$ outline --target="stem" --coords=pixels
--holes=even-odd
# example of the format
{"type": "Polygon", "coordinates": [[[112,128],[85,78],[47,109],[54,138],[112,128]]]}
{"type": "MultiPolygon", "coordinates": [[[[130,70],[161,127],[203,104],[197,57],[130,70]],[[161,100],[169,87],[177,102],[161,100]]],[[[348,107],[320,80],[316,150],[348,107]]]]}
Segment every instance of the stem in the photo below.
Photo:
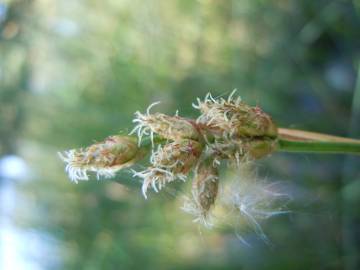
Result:
{"type": "Polygon", "coordinates": [[[278,151],[285,152],[296,152],[319,153],[333,153],[352,154],[356,154],[360,155],[360,144],[352,143],[326,142],[306,141],[308,142],[292,141],[279,139],[279,147],[278,151]]]}
{"type": "Polygon", "coordinates": [[[296,152],[319,153],[331,153],[354,154],[360,154],[360,140],[346,138],[340,137],[324,134],[304,131],[300,130],[296,130],[279,128],[279,147],[278,151],[287,152],[296,152]]]}
{"type": "Polygon", "coordinates": [[[319,133],[306,131],[293,129],[278,128],[279,138],[281,139],[293,141],[312,141],[333,142],[346,142],[351,143],[360,144],[360,140],[356,139],[347,138],[319,133]]]}

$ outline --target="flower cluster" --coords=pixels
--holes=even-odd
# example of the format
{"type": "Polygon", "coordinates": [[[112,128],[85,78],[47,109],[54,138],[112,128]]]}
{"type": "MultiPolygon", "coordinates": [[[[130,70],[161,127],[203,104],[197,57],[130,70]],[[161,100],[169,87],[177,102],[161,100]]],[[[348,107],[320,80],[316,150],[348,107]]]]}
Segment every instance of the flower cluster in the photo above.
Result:
{"type": "Polygon", "coordinates": [[[226,99],[222,98],[214,99],[209,93],[202,102],[199,98],[198,104],[193,106],[202,113],[196,121],[178,116],[169,116],[159,113],[150,113],[150,109],[157,103],[150,105],[145,115],[137,111],[134,121],[136,125],[132,133],[137,132],[140,142],[144,135],[150,136],[154,150],[150,158],[151,167],[139,172],[134,172],[134,175],[143,179],[142,191],[145,197],[150,186],[157,192],[168,183],[178,179],[185,180],[190,172],[194,174],[192,198],[188,200],[183,209],[196,215],[196,220],[200,221],[205,224],[209,224],[209,212],[214,204],[217,196],[219,178],[218,173],[218,168],[222,160],[227,160],[239,167],[242,162],[261,158],[273,152],[277,145],[277,128],[269,116],[258,107],[252,107],[242,102],[240,98],[234,98],[234,92],[226,99]],[[160,144],[155,148],[154,136],[160,144]]]}
{"type": "Polygon", "coordinates": [[[97,176],[113,177],[118,170],[133,164],[142,156],[143,151],[149,148],[151,141],[151,148],[150,165],[143,171],[133,171],[133,176],[142,178],[142,193],[146,199],[149,187],[156,192],[162,189],[165,185],[178,179],[184,181],[193,173],[192,198],[187,200],[184,209],[196,216],[196,221],[209,225],[211,216],[210,212],[215,203],[218,194],[219,178],[219,166],[224,160],[238,167],[244,162],[261,158],[273,152],[277,146],[277,128],[272,119],[257,106],[253,107],[246,104],[239,98],[234,98],[235,91],[226,99],[222,98],[215,99],[209,93],[202,102],[200,98],[194,107],[200,111],[200,116],[195,120],[182,117],[178,115],[170,116],[160,113],[151,113],[150,108],[159,103],[154,103],[149,106],[145,114],[136,111],[134,121],[136,125],[131,133],[127,136],[111,136],[103,142],[94,144],[84,149],[76,149],[67,151],[60,157],[67,163],[66,170],[73,181],[88,179],[87,171],[96,172],[97,176]],[[131,137],[133,133],[137,134],[137,138],[131,137]],[[144,135],[150,139],[143,140],[144,135]]]}

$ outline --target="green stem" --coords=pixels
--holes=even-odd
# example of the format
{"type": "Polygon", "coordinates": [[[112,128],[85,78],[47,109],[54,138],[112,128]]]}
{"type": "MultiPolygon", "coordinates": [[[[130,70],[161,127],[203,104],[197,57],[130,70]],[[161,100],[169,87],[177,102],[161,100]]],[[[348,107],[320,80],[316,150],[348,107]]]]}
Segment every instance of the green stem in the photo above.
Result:
{"type": "Polygon", "coordinates": [[[300,130],[280,128],[278,129],[279,137],[278,141],[279,143],[279,151],[288,152],[297,152],[320,153],[327,153],[360,154],[360,140],[356,139],[340,137],[331,135],[312,132],[300,130]]]}
{"type": "Polygon", "coordinates": [[[282,139],[279,139],[279,146],[278,151],[285,152],[295,152],[318,153],[333,153],[352,154],[356,154],[360,155],[360,143],[336,142],[312,141],[294,141],[282,139]]]}

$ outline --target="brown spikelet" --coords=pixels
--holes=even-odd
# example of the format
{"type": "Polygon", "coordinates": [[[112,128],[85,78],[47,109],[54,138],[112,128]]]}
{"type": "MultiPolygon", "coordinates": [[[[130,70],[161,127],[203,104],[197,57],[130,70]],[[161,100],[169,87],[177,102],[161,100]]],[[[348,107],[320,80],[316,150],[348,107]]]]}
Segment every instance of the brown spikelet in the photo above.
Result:
{"type": "Polygon", "coordinates": [[[202,151],[202,145],[197,141],[186,139],[178,140],[158,147],[157,151],[153,152],[150,161],[152,166],[141,172],[134,173],[136,174],[134,175],[143,178],[143,183],[142,190],[145,198],[148,187],[152,186],[155,191],[162,188],[166,183],[171,182],[177,179],[185,180],[189,172],[197,163],[202,151]]]}
{"type": "Polygon", "coordinates": [[[218,174],[218,169],[213,166],[213,161],[202,161],[197,167],[195,172],[194,181],[192,187],[192,192],[196,203],[197,203],[201,213],[204,218],[206,218],[209,212],[210,208],[214,205],[218,192],[218,183],[219,179],[218,174]]]}
{"type": "Polygon", "coordinates": [[[139,139],[139,143],[143,135],[148,135],[153,136],[154,132],[164,138],[172,140],[187,139],[198,140],[200,135],[197,129],[193,123],[187,119],[177,116],[170,116],[160,113],[149,114],[150,108],[157,103],[149,106],[146,115],[139,112],[135,112],[136,118],[132,121],[137,124],[133,130],[130,134],[137,132],[139,139]]]}
{"type": "Polygon", "coordinates": [[[256,138],[240,138],[229,140],[230,139],[221,140],[217,140],[213,143],[208,145],[207,151],[208,155],[213,156],[215,160],[228,160],[239,167],[240,163],[243,162],[251,161],[262,158],[270,154],[276,150],[277,145],[277,141],[269,138],[264,138],[260,139],[256,138]]]}
{"type": "Polygon", "coordinates": [[[67,163],[66,170],[68,173],[71,180],[75,182],[79,180],[88,180],[88,176],[87,172],[90,171],[96,172],[98,178],[101,176],[110,177],[114,176],[117,171],[123,168],[131,165],[138,159],[139,151],[136,138],[128,136],[110,136],[103,141],[96,143],[85,148],[75,149],[69,150],[59,154],[62,160],[67,163]]]}
{"type": "Polygon", "coordinates": [[[241,101],[239,97],[235,99],[233,97],[235,90],[227,100],[223,98],[215,99],[209,94],[206,96],[204,101],[198,100],[198,105],[194,105],[195,108],[199,109],[202,114],[197,121],[200,125],[214,135],[219,137],[228,138],[251,137],[266,137],[275,138],[277,135],[277,127],[269,115],[264,112],[258,106],[252,107],[241,101]]]}

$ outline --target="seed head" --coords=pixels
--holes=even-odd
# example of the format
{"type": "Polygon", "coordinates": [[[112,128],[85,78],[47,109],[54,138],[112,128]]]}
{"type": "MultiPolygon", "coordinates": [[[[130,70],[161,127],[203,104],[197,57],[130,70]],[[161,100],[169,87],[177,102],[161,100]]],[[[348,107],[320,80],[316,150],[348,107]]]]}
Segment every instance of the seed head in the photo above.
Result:
{"type": "Polygon", "coordinates": [[[139,153],[136,139],[128,136],[110,136],[103,141],[92,145],[86,148],[72,149],[59,154],[60,158],[66,163],[66,170],[68,173],[71,180],[77,183],[80,180],[88,180],[88,176],[87,172],[90,171],[96,172],[98,180],[100,176],[109,177],[113,177],[117,171],[133,164],[137,159],[139,153]]]}

